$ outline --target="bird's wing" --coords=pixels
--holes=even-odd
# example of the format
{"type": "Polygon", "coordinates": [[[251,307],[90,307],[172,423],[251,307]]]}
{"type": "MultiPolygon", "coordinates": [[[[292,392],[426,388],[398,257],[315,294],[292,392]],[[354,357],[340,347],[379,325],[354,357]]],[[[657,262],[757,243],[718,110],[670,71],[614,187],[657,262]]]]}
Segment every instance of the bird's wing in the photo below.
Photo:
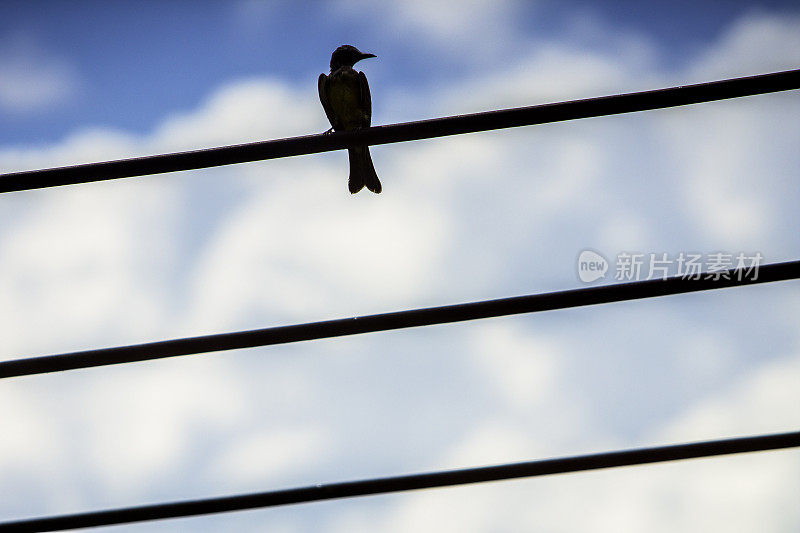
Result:
{"type": "Polygon", "coordinates": [[[360,87],[360,99],[361,107],[366,116],[366,122],[365,126],[370,126],[371,122],[371,114],[372,109],[371,96],[366,76],[363,72],[359,72],[358,75],[360,87]]]}
{"type": "Polygon", "coordinates": [[[329,77],[323,73],[319,75],[318,86],[319,97],[327,117],[332,126],[335,128],[335,124],[334,115],[329,100],[329,77]]]}

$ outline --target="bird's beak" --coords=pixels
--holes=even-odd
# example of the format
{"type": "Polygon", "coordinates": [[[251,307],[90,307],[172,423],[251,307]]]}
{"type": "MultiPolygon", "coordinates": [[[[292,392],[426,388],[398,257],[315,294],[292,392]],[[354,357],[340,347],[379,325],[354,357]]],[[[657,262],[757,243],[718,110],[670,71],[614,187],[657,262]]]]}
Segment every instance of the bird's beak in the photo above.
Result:
{"type": "Polygon", "coordinates": [[[372,58],[376,58],[377,56],[373,54],[369,53],[362,53],[360,60],[361,59],[372,58]]]}

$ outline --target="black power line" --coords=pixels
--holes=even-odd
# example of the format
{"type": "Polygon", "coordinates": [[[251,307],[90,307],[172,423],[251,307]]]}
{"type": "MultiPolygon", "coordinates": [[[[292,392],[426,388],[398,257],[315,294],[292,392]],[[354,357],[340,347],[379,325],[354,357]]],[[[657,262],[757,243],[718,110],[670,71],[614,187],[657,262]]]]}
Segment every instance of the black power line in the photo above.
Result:
{"type": "Polygon", "coordinates": [[[320,134],[191,151],[39,170],[17,172],[0,175],[0,193],[203,168],[337,150],[356,144],[385,144],[498,129],[665,108],[796,89],[800,88],[800,69],[787,71],[641,92],[470,114],[374,127],[355,132],[336,132],[326,135],[320,134]]]}
{"type": "Polygon", "coordinates": [[[600,453],[585,455],[448,471],[444,471],[326,484],[319,484],[305,487],[206,499],[165,503],[0,523],[0,531],[18,532],[63,530],[245,510],[343,498],[512,479],[688,459],[742,453],[800,447],[800,432],[785,433],[755,436],[600,453]]]}
{"type": "Polygon", "coordinates": [[[279,344],[381,331],[575,307],[646,298],[800,278],[800,260],[760,266],[756,280],[746,273],[748,269],[735,269],[717,273],[719,280],[704,275],[699,279],[676,277],[633,282],[437,307],[253,330],[155,342],[136,345],[98,349],[0,362],[0,378],[28,375],[164,358],[185,355],[279,344]]]}

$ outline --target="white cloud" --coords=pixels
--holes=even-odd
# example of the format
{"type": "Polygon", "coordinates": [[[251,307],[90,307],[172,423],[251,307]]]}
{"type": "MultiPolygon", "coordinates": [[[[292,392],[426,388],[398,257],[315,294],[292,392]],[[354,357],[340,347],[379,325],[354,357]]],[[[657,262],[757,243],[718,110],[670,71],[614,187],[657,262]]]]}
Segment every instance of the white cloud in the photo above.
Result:
{"type": "MultiPolygon", "coordinates": [[[[763,452],[752,454],[601,471],[418,492],[395,497],[394,504],[380,522],[370,521],[371,527],[383,531],[513,531],[532,528],[553,531],[591,530],[595,531],[644,530],[660,532],[721,530],[741,532],[764,528],[774,531],[792,531],[800,517],[795,501],[800,490],[800,460],[795,452],[763,452]]],[[[796,356],[775,362],[724,391],[689,409],[655,432],[652,441],[658,443],[689,441],[768,431],[784,431],[796,428],[799,421],[797,409],[792,408],[800,401],[796,385],[800,375],[800,359],[796,356]]],[[[459,464],[499,463],[526,455],[531,459],[541,457],[534,432],[494,424],[476,427],[452,453],[459,464]]],[[[343,515],[337,529],[343,531],[361,524],[356,513],[343,515]]],[[[600,444],[595,451],[608,447],[600,444]]]]}
{"type": "Polygon", "coordinates": [[[3,437],[0,441],[0,476],[5,480],[4,497],[5,503],[24,508],[27,498],[33,497],[31,490],[12,490],[10,486],[16,479],[34,478],[40,481],[34,485],[40,497],[51,504],[59,499],[59,478],[63,477],[65,455],[61,449],[60,443],[63,437],[63,429],[59,424],[55,423],[40,389],[29,390],[20,383],[8,382],[0,390],[0,423],[3,428],[3,437]],[[54,481],[50,484],[40,482],[49,477],[54,481]]]}
{"type": "Polygon", "coordinates": [[[2,340],[4,356],[34,355],[39,352],[80,345],[93,338],[97,342],[108,342],[108,334],[126,335],[156,330],[165,310],[162,295],[164,277],[175,259],[173,244],[176,218],[180,216],[173,190],[168,186],[128,183],[112,186],[78,187],[41,192],[22,218],[25,222],[11,225],[4,232],[2,249],[0,315],[8,330],[2,340]]]}
{"type": "Polygon", "coordinates": [[[321,107],[317,101],[316,88],[313,84],[303,88],[291,86],[277,79],[256,78],[242,81],[221,88],[208,99],[200,109],[179,115],[167,117],[153,134],[155,144],[168,150],[184,150],[307,134],[323,127],[325,122],[324,115],[320,116],[321,107]]]}
{"type": "Polygon", "coordinates": [[[277,2],[268,0],[241,0],[236,4],[235,15],[237,22],[243,25],[252,25],[257,24],[265,19],[267,19],[275,13],[277,2]]]}
{"type": "Polygon", "coordinates": [[[648,80],[652,83],[653,77],[650,72],[642,72],[641,65],[623,61],[607,52],[591,50],[568,43],[545,41],[532,41],[517,53],[521,58],[511,63],[495,63],[475,73],[472,78],[461,81],[457,87],[447,87],[448,112],[455,113],[482,109],[495,109],[555,102],[621,92],[620,88],[633,91],[632,86],[647,87],[648,80]]]}
{"type": "Polygon", "coordinates": [[[529,408],[551,395],[553,384],[559,381],[556,362],[559,356],[559,348],[551,341],[529,336],[507,325],[495,323],[477,330],[473,344],[476,362],[480,369],[481,375],[494,384],[498,394],[507,399],[510,405],[529,408]]]}
{"type": "Polygon", "coordinates": [[[368,310],[364,305],[367,301],[404,301],[425,290],[432,278],[431,266],[437,264],[449,222],[445,213],[437,212],[424,201],[413,205],[408,202],[410,195],[402,184],[385,183],[385,188],[393,193],[378,200],[369,196],[358,201],[341,193],[346,190],[346,161],[339,160],[326,168],[313,163],[300,165],[293,162],[254,169],[253,174],[262,174],[271,184],[243,202],[238,213],[221,226],[198,262],[193,293],[198,297],[193,305],[204,327],[268,317],[277,312],[287,320],[323,315],[327,309],[340,308],[344,313],[368,310]]]}
{"type": "MultiPolygon", "coordinates": [[[[501,48],[501,36],[510,41],[508,32],[516,14],[522,7],[524,3],[513,1],[472,0],[465,2],[450,0],[427,2],[420,0],[413,0],[401,3],[393,2],[366,2],[362,0],[343,0],[336,6],[335,13],[346,13],[351,16],[362,17],[368,14],[376,20],[393,27],[394,31],[435,43],[441,49],[457,50],[460,43],[473,43],[469,50],[470,55],[485,57],[501,48]],[[490,50],[477,48],[474,36],[478,31],[486,38],[481,40],[482,46],[491,46],[490,50]]],[[[414,38],[405,42],[413,45],[414,38]]]]}
{"type": "Polygon", "coordinates": [[[391,4],[396,16],[392,17],[404,29],[418,30],[441,41],[447,41],[459,36],[468,35],[473,32],[495,28],[507,28],[510,15],[513,11],[515,6],[513,2],[509,2],[485,0],[474,0],[466,2],[450,1],[428,2],[421,0],[391,4]]]}
{"type": "Polygon", "coordinates": [[[797,195],[790,192],[783,198],[774,194],[793,180],[792,168],[800,162],[800,158],[786,141],[800,134],[797,124],[786,118],[800,108],[795,100],[768,95],[751,97],[748,101],[720,103],[715,107],[698,109],[696,113],[682,112],[664,116],[664,150],[675,157],[674,166],[683,180],[682,207],[695,222],[698,232],[707,236],[720,247],[740,251],[768,250],[787,235],[781,228],[791,223],[791,212],[784,206],[797,200],[797,195]]]}
{"type": "Polygon", "coordinates": [[[330,436],[315,428],[307,427],[282,428],[244,437],[241,442],[237,443],[230,449],[223,453],[215,465],[215,474],[221,478],[230,479],[239,486],[251,487],[255,490],[263,490],[265,480],[270,480],[270,484],[274,485],[288,473],[315,466],[324,461],[325,443],[330,441],[330,436]]]}
{"type": "Polygon", "coordinates": [[[678,419],[672,422],[659,432],[658,436],[663,440],[696,440],[709,439],[726,435],[742,435],[788,431],[800,427],[800,412],[795,408],[800,402],[800,391],[796,385],[800,379],[800,354],[794,354],[762,366],[754,374],[728,390],[697,405],[678,419]]]}
{"type": "Polygon", "coordinates": [[[18,112],[28,112],[48,108],[63,102],[75,93],[79,80],[76,69],[68,62],[44,49],[30,37],[19,34],[0,42],[0,107],[7,111],[18,112]]]}
{"type": "MultiPolygon", "coordinates": [[[[746,103],[567,124],[373,148],[373,157],[386,190],[381,196],[346,193],[347,157],[339,153],[4,196],[0,228],[0,316],[4,357],[222,331],[574,286],[575,254],[589,245],[611,254],[630,248],[651,252],[767,244],[774,254],[796,251],[796,188],[791,180],[798,134],[787,98],[758,109],[746,103]]],[[[683,319],[665,311],[648,322],[632,311],[627,320],[598,320],[585,313],[536,315],[536,320],[407,331],[412,343],[387,334],[236,354],[219,354],[18,380],[0,397],[0,426],[12,429],[12,438],[0,439],[0,472],[26,471],[25,478],[0,476],[0,491],[48,489],[38,510],[76,509],[241,490],[273,476],[291,483],[315,474],[302,466],[312,464],[327,475],[351,471],[388,473],[438,461],[453,466],[553,455],[555,449],[608,448],[650,440],[688,440],[796,426],[796,357],[748,359],[741,341],[748,330],[780,333],[774,342],[797,337],[791,313],[796,295],[783,291],[755,324],[737,320],[683,319]],[[694,371],[718,387],[721,373],[741,382],[690,394],[684,383],[660,383],[660,397],[639,406],[647,373],[662,374],[650,361],[664,365],[663,380],[694,371]],[[674,345],[694,354],[668,358],[674,345]],[[641,418],[618,426],[621,412],[641,418]],[[674,411],[648,413],[664,403],[674,411]]],[[[791,532],[800,518],[785,510],[797,488],[796,464],[776,454],[444,490],[392,497],[370,508],[370,499],[301,509],[332,529],[441,530],[595,529],[702,530],[693,519],[702,513],[706,529],[744,530],[761,522],[791,532]]],[[[80,131],[54,146],[0,151],[2,168],[28,168],[307,133],[326,127],[312,84],[301,89],[273,78],[228,83],[192,112],[166,118],[149,136],[101,130],[80,131]]],[[[492,107],[610,92],[667,79],[648,64],[648,54],[614,54],[553,41],[464,84],[454,83],[434,94],[415,96],[420,106],[492,107]],[[512,80],[513,89],[488,80],[512,80]]],[[[718,45],[713,67],[692,65],[685,74],[739,65],[750,35],[773,35],[767,42],[791,42],[791,27],[744,20],[718,45]]],[[[404,20],[444,39],[458,31],[435,17],[421,21],[411,5],[404,20]]],[[[466,28],[482,15],[459,10],[466,28]]],[[[25,502],[2,507],[16,517],[25,502]]]]}
{"type": "Polygon", "coordinates": [[[144,498],[156,475],[177,475],[197,448],[206,440],[231,431],[244,416],[247,410],[244,392],[237,385],[235,375],[224,361],[207,361],[186,366],[186,361],[170,360],[155,366],[141,365],[128,368],[115,368],[107,372],[111,379],[97,380],[88,377],[84,382],[87,389],[84,393],[74,389],[68,392],[76,396],[66,401],[75,409],[69,420],[74,429],[85,427],[89,438],[81,439],[80,456],[94,478],[106,488],[109,499],[120,501],[144,498]]]}
{"type": "Polygon", "coordinates": [[[694,63],[690,71],[690,76],[698,81],[706,81],[711,79],[750,75],[797,68],[797,58],[800,53],[800,16],[796,14],[776,14],[754,13],[737,20],[725,33],[720,40],[703,53],[694,63]]]}

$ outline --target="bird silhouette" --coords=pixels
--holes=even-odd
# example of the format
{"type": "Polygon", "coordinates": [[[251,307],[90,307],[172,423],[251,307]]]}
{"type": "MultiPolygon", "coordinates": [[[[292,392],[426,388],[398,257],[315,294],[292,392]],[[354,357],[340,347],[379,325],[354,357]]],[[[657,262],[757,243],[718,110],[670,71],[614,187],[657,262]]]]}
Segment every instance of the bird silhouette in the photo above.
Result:
{"type": "MultiPolygon", "coordinates": [[[[320,74],[318,81],[319,97],[333,131],[352,131],[370,126],[372,109],[371,96],[366,76],[353,68],[354,64],[362,59],[377,57],[373,54],[360,52],[356,47],[349,45],[341,45],[332,53],[330,64],[330,75],[320,74]]],[[[361,145],[348,148],[350,171],[348,186],[351,193],[356,193],[364,187],[375,193],[381,193],[382,187],[373,165],[368,145],[361,145]]]]}

